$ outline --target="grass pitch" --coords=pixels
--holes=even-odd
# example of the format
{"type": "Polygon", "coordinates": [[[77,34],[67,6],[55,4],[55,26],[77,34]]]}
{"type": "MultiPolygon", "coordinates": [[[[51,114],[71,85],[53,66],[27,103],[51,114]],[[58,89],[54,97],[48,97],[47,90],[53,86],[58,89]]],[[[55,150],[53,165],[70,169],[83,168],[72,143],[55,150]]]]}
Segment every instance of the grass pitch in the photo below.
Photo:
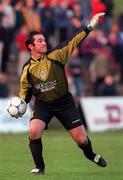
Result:
{"type": "Polygon", "coordinates": [[[1,134],[0,137],[0,180],[30,180],[34,179],[37,180],[41,179],[46,180],[123,180],[123,132],[119,131],[114,131],[110,132],[89,134],[89,135],[92,140],[95,151],[100,153],[107,159],[108,163],[107,168],[101,168],[96,165],[85,158],[79,149],[69,136],[66,131],[59,129],[60,130],[54,129],[50,129],[47,131],[45,131],[43,139],[44,147],[44,154],[46,165],[46,175],[42,176],[31,176],[30,171],[34,166],[30,152],[28,148],[28,134],[14,134],[16,135],[11,134],[5,135],[1,134]]]}

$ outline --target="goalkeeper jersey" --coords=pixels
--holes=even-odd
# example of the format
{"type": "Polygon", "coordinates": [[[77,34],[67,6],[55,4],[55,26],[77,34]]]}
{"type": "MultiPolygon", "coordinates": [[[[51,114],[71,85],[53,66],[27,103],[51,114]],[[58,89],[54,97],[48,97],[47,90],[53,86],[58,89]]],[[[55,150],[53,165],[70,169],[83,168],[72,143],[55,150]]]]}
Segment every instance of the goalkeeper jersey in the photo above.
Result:
{"type": "Polygon", "coordinates": [[[68,85],[67,78],[66,78],[64,66],[67,62],[70,56],[73,51],[78,45],[79,43],[85,39],[89,32],[86,27],[84,30],[80,30],[69,39],[50,51],[47,52],[44,56],[39,59],[35,59],[32,57],[24,64],[20,80],[20,86],[19,97],[23,99],[28,103],[33,95],[37,98],[41,100],[46,102],[53,101],[60,98],[68,92],[68,85]]]}

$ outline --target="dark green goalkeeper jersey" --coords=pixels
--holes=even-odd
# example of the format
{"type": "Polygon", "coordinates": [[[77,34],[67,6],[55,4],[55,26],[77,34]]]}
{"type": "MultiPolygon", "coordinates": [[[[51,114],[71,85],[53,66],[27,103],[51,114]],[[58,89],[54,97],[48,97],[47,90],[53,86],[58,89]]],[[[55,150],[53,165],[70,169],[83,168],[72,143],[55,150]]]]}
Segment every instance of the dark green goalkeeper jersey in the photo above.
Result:
{"type": "Polygon", "coordinates": [[[78,32],[72,37],[55,48],[39,59],[35,59],[31,57],[25,64],[23,68],[21,77],[20,82],[20,87],[19,96],[23,99],[28,103],[33,95],[37,98],[41,100],[46,102],[51,101],[58,99],[68,92],[68,85],[67,78],[66,78],[64,66],[67,62],[73,51],[78,45],[81,41],[83,41],[88,34],[90,32],[86,29],[82,30],[82,29],[78,32]]]}

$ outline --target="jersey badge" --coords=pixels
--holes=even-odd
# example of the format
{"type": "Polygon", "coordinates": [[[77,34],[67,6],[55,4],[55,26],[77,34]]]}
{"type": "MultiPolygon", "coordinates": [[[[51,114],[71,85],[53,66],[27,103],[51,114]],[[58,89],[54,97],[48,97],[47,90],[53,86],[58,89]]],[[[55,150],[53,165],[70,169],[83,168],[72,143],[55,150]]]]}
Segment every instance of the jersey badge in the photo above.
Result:
{"type": "Polygon", "coordinates": [[[41,79],[44,80],[46,79],[46,73],[43,71],[41,71],[40,74],[41,79]]]}

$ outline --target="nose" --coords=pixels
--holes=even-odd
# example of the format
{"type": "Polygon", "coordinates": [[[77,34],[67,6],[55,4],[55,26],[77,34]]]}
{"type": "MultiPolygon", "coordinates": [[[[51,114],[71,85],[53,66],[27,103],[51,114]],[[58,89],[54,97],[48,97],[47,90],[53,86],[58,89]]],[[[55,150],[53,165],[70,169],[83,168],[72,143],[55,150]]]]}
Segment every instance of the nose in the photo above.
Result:
{"type": "Polygon", "coordinates": [[[47,45],[46,41],[43,41],[43,45],[47,46],[45,45],[47,45]]]}

